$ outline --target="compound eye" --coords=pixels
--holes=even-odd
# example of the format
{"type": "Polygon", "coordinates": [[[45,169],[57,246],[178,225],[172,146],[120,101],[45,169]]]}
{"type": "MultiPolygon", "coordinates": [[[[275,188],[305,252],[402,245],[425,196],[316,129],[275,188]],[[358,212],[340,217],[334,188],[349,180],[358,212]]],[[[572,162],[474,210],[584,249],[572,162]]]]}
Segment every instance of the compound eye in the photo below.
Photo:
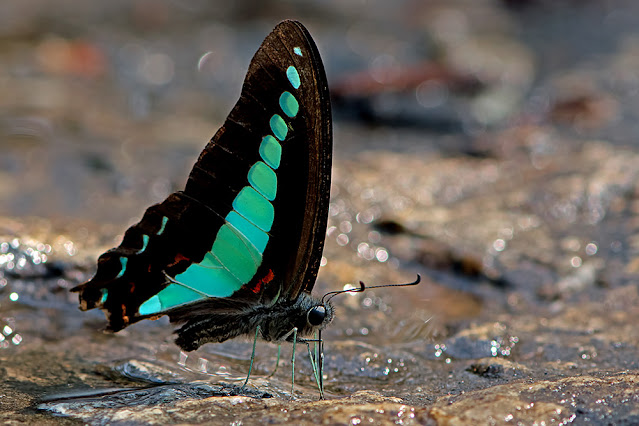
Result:
{"type": "Polygon", "coordinates": [[[307,321],[310,325],[314,326],[318,326],[322,324],[326,316],[326,310],[324,306],[316,306],[308,311],[307,316],[307,321]]]}

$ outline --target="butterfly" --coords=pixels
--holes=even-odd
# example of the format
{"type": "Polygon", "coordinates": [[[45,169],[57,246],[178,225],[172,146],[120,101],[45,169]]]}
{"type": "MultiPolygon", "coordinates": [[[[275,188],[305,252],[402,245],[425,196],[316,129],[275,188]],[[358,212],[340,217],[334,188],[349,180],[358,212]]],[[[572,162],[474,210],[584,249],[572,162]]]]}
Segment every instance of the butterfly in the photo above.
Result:
{"type": "Polygon", "coordinates": [[[177,331],[176,344],[185,351],[194,351],[205,343],[220,342],[243,335],[255,336],[271,342],[298,342],[327,326],[335,316],[330,302],[311,296],[321,260],[327,223],[331,177],[332,139],[331,109],[328,85],[319,52],[309,33],[301,23],[289,20],[281,23],[267,36],[251,60],[239,99],[221,127],[202,151],[189,176],[184,190],[169,195],[166,200],[147,209],[141,220],[126,231],[121,244],[99,256],[95,277],[71,290],[78,292],[81,310],[101,308],[107,316],[107,330],[116,332],[141,320],[168,315],[171,322],[182,325],[177,331]]]}

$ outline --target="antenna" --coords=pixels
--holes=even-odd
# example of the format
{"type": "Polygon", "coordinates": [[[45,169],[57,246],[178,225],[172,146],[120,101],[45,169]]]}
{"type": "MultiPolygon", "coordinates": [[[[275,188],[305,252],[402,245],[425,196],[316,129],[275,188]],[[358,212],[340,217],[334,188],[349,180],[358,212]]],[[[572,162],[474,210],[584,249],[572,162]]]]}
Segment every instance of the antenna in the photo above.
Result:
{"type": "Polygon", "coordinates": [[[322,303],[327,303],[331,299],[337,295],[345,293],[353,293],[362,292],[368,289],[380,288],[389,287],[396,287],[413,286],[419,284],[421,280],[421,276],[417,273],[417,278],[414,282],[398,284],[394,284],[378,285],[367,287],[365,283],[361,281],[359,282],[360,286],[359,288],[345,289],[347,290],[332,291],[325,294],[321,299],[322,303]]]}
{"type": "MultiPolygon", "coordinates": [[[[367,287],[364,282],[360,281],[360,287],[351,289],[328,292],[321,298],[322,304],[328,303],[331,299],[337,295],[345,293],[353,293],[362,292],[368,289],[390,287],[396,287],[413,286],[419,284],[421,280],[421,276],[417,273],[417,278],[414,282],[398,284],[394,284],[378,285],[367,287]]],[[[320,392],[323,394],[323,378],[324,356],[324,343],[321,336],[321,329],[318,330],[318,339],[319,359],[315,359],[318,366],[318,375],[320,392]]]]}

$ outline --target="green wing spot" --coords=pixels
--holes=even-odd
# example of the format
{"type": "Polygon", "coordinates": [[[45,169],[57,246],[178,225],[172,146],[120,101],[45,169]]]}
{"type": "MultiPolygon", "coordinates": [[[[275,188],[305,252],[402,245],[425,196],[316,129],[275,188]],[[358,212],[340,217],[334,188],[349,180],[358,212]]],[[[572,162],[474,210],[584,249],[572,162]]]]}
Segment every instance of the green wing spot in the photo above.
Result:
{"type": "Polygon", "coordinates": [[[261,161],[257,161],[251,168],[248,173],[248,180],[252,187],[267,199],[272,202],[275,199],[277,190],[277,178],[275,173],[271,168],[261,161]]]}
{"type": "MultiPolygon", "coordinates": [[[[229,297],[252,279],[262,262],[262,254],[269,240],[268,232],[273,224],[274,212],[272,204],[249,185],[242,189],[233,202],[234,211],[230,212],[226,218],[227,223],[220,228],[211,249],[200,263],[189,266],[183,273],[176,275],[175,279],[179,284],[171,284],[143,303],[139,309],[139,315],[151,315],[208,297],[229,297]]],[[[259,166],[270,170],[263,162],[263,166],[259,166]]],[[[255,176],[260,176],[256,171],[255,176]]]]}
{"type": "Polygon", "coordinates": [[[279,102],[280,106],[283,111],[287,116],[292,118],[296,116],[299,111],[299,105],[297,101],[293,95],[287,91],[284,91],[280,97],[279,102]]]}
{"type": "Polygon", "coordinates": [[[148,245],[149,240],[149,236],[145,234],[143,234],[142,237],[143,245],[141,249],[136,252],[136,254],[140,254],[143,252],[144,252],[148,245]]]}
{"type": "Polygon", "coordinates": [[[166,309],[194,301],[205,298],[200,293],[186,288],[177,284],[171,284],[157,294],[161,305],[163,309],[166,309]]]}
{"type": "Polygon", "coordinates": [[[275,137],[281,141],[285,139],[288,132],[288,128],[285,122],[280,115],[276,114],[271,117],[270,122],[270,127],[275,137]]]}
{"type": "Polygon", "coordinates": [[[269,240],[268,234],[260,229],[243,217],[234,211],[231,211],[225,219],[228,222],[228,226],[233,228],[242,234],[255,248],[259,253],[263,254],[264,251],[269,240]]]}
{"type": "Polygon", "coordinates": [[[259,153],[262,158],[271,168],[275,170],[279,167],[281,159],[282,148],[278,141],[272,136],[268,135],[263,138],[261,144],[259,148],[259,153]]]}
{"type": "Polygon", "coordinates": [[[197,292],[184,287],[178,284],[169,284],[169,286],[157,294],[162,310],[168,309],[204,298],[205,297],[197,292]]]}
{"type": "MultiPolygon", "coordinates": [[[[208,297],[227,297],[231,295],[243,285],[242,283],[226,269],[222,268],[210,268],[197,264],[193,264],[182,273],[175,276],[175,280],[180,284],[184,284],[183,288],[186,290],[199,292],[201,298],[208,297]]],[[[163,307],[165,304],[164,300],[170,299],[162,299],[163,307]]],[[[157,294],[162,294],[163,290],[157,294]]]]}
{"type": "Polygon", "coordinates": [[[140,305],[138,312],[141,315],[149,315],[156,314],[171,308],[196,301],[205,297],[197,292],[176,284],[171,284],[156,295],[152,297],[140,305]]]}
{"type": "Polygon", "coordinates": [[[300,77],[297,70],[294,66],[289,66],[286,72],[287,77],[292,86],[297,90],[300,86],[301,82],[300,81],[300,77]]]}
{"type": "MultiPolygon", "coordinates": [[[[157,313],[161,311],[162,309],[158,295],[155,295],[140,305],[138,312],[141,315],[149,315],[157,313]]],[[[175,284],[170,284],[173,285],[175,284]]]]}
{"type": "Polygon", "coordinates": [[[240,192],[233,201],[233,209],[248,220],[265,232],[269,232],[272,226],[274,218],[274,209],[271,203],[250,186],[245,186],[240,192]]]}
{"type": "Polygon", "coordinates": [[[120,257],[121,269],[119,273],[117,274],[116,279],[122,277],[124,274],[125,273],[128,260],[128,258],[124,257],[120,257]]]}
{"type": "Polygon", "coordinates": [[[210,252],[211,251],[207,252],[204,258],[198,265],[208,268],[222,268],[224,267],[216,257],[210,252]]]}
{"type": "Polygon", "coordinates": [[[103,304],[106,302],[108,295],[108,290],[104,288],[100,289],[101,292],[101,296],[99,304],[103,304]]]}
{"type": "MultiPolygon", "coordinates": [[[[237,232],[225,223],[219,231],[211,251],[217,257],[227,270],[243,284],[249,282],[257,270],[262,261],[262,255],[242,234],[237,232]]],[[[240,286],[233,290],[239,289],[240,286]]]]}
{"type": "Polygon", "coordinates": [[[301,48],[299,47],[294,47],[294,49],[293,49],[295,54],[299,56],[303,56],[302,53],[301,48]]]}
{"type": "MultiPolygon", "coordinates": [[[[229,297],[252,279],[262,262],[262,255],[269,241],[269,232],[274,222],[274,208],[270,202],[275,199],[277,191],[277,177],[274,171],[280,167],[282,148],[276,138],[283,142],[289,132],[286,123],[280,115],[276,114],[270,118],[270,127],[275,137],[268,135],[263,138],[259,148],[259,153],[264,162],[258,161],[250,169],[247,177],[251,186],[244,187],[233,200],[233,210],[225,217],[226,222],[219,230],[211,249],[200,263],[191,265],[182,273],[175,276],[176,283],[171,284],[139,306],[139,315],[151,315],[208,297],[229,297]]],[[[286,91],[280,96],[279,103],[282,110],[288,117],[294,118],[299,112],[299,103],[291,93],[286,91]]],[[[291,66],[286,71],[287,79],[296,90],[301,85],[299,73],[295,67],[291,66]]],[[[120,278],[125,272],[128,259],[121,256],[122,269],[116,278],[120,278]]],[[[168,217],[163,217],[161,226],[156,235],[162,235],[168,221],[168,217]]],[[[149,240],[148,235],[143,235],[143,246],[137,253],[142,253],[147,247],[149,240]]],[[[294,53],[301,56],[301,49],[294,48],[294,53]]],[[[106,299],[107,293],[103,291],[102,304],[106,299]]]]}
{"type": "Polygon", "coordinates": [[[156,235],[160,235],[164,232],[166,225],[168,221],[168,217],[164,216],[163,215],[161,226],[159,230],[157,231],[156,235]]]}

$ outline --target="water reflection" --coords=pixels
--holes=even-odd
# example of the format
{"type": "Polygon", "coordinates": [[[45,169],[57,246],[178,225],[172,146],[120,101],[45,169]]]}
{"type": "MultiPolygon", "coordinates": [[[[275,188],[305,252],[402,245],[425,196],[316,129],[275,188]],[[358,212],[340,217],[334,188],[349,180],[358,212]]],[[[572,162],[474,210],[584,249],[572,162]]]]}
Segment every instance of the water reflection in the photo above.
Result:
{"type": "Polygon", "coordinates": [[[23,338],[20,334],[15,331],[13,327],[14,321],[12,318],[0,318],[0,327],[4,323],[0,337],[0,348],[5,349],[11,347],[11,345],[17,346],[22,342],[23,338]]]}
{"type": "MultiPolygon", "coordinates": [[[[29,316],[32,311],[37,317],[39,307],[49,307],[48,302],[56,297],[54,288],[65,288],[63,283],[59,283],[59,276],[62,272],[59,266],[49,263],[54,251],[52,245],[30,238],[10,238],[0,242],[0,348],[7,349],[23,344],[28,338],[31,329],[38,326],[38,319],[29,316]],[[48,278],[54,279],[53,287],[49,287],[42,282],[48,278]],[[36,309],[25,311],[23,306],[32,306],[36,309]]],[[[62,238],[56,242],[62,253],[72,257],[77,251],[75,244],[67,239],[62,238]]],[[[45,327],[39,327],[38,331],[46,334],[49,330],[45,327]]]]}

